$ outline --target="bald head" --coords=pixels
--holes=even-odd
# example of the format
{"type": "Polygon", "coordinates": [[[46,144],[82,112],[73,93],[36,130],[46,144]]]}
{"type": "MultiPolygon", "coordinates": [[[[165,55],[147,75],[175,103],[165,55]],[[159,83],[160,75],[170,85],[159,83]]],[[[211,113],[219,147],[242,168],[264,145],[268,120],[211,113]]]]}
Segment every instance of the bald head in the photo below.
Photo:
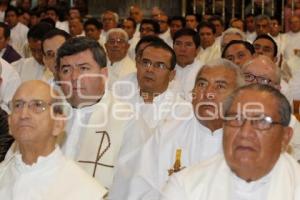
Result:
{"type": "Polygon", "coordinates": [[[289,21],[289,25],[292,32],[296,33],[300,31],[300,18],[297,16],[292,16],[289,21]]]}
{"type": "Polygon", "coordinates": [[[29,81],[23,82],[16,91],[13,97],[13,100],[20,97],[21,96],[25,98],[45,98],[48,100],[53,99],[58,97],[59,93],[52,88],[49,84],[43,81],[39,80],[31,80],[29,81]]]}
{"type": "Polygon", "coordinates": [[[254,57],[249,61],[242,66],[242,70],[245,76],[245,79],[246,83],[252,83],[256,82],[258,83],[271,85],[279,89],[280,87],[280,81],[281,77],[280,68],[268,57],[264,55],[259,55],[254,57]]]}
{"type": "Polygon", "coordinates": [[[30,152],[34,151],[36,155],[29,157],[21,157],[26,164],[31,164],[36,162],[39,156],[47,156],[54,150],[57,138],[64,130],[64,121],[61,117],[61,112],[58,112],[54,101],[57,97],[58,93],[53,91],[50,85],[42,81],[36,80],[25,82],[18,88],[10,104],[11,114],[8,120],[11,134],[15,139],[20,149],[21,155],[26,155],[26,152],[30,152]]]}

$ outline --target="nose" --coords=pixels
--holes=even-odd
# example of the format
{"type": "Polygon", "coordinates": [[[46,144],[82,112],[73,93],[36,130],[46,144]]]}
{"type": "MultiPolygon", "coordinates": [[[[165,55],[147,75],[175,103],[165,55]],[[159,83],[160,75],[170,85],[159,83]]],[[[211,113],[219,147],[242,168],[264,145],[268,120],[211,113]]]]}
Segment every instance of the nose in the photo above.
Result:
{"type": "Polygon", "coordinates": [[[20,111],[20,118],[23,119],[28,118],[30,113],[29,114],[30,111],[28,105],[24,105],[24,106],[20,111]]]}
{"type": "Polygon", "coordinates": [[[242,126],[241,127],[240,131],[240,135],[244,138],[248,137],[254,134],[255,132],[253,131],[255,131],[252,126],[251,123],[251,121],[249,120],[245,120],[242,126]]]}
{"type": "Polygon", "coordinates": [[[208,100],[214,100],[216,95],[215,92],[214,88],[212,87],[214,86],[208,85],[206,89],[204,91],[205,98],[208,100]]]}
{"type": "Polygon", "coordinates": [[[80,72],[78,68],[76,67],[74,67],[71,73],[71,78],[73,81],[78,79],[79,75],[80,77],[80,72]]]}

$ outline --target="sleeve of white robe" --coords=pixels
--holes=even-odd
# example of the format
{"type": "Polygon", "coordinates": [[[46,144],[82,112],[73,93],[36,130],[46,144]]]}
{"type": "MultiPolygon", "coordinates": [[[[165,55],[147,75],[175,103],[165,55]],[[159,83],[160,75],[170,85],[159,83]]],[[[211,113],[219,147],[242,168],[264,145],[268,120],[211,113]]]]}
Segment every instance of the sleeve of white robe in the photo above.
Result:
{"type": "Polygon", "coordinates": [[[180,182],[180,180],[176,174],[172,175],[174,176],[171,176],[166,185],[163,187],[161,195],[160,200],[188,200],[188,198],[185,192],[184,187],[180,182]]]}

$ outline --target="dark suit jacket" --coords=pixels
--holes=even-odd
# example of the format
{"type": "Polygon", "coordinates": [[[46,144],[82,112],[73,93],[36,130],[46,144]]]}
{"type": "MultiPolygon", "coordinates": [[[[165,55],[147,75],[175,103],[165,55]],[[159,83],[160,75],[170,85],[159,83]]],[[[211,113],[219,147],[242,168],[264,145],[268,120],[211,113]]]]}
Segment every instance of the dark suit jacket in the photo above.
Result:
{"type": "Polygon", "coordinates": [[[0,108],[0,162],[3,160],[6,154],[6,153],[14,140],[11,135],[9,135],[8,123],[7,119],[8,117],[7,113],[0,108]]]}
{"type": "Polygon", "coordinates": [[[14,50],[12,46],[8,45],[7,45],[6,49],[2,57],[5,60],[9,63],[11,63],[20,59],[22,57],[15,51],[17,50],[14,50]]]}

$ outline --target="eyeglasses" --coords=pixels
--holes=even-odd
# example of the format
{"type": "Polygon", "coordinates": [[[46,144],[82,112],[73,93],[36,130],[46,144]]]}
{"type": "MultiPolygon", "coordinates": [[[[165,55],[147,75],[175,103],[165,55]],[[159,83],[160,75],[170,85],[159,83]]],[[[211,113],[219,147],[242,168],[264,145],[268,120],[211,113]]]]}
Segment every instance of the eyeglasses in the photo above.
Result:
{"type": "Polygon", "coordinates": [[[245,117],[239,116],[236,114],[230,114],[226,116],[224,120],[225,124],[225,125],[233,127],[242,127],[244,124],[246,120],[250,121],[251,125],[254,129],[261,130],[259,131],[269,130],[272,126],[277,124],[282,125],[282,123],[273,121],[272,117],[268,116],[263,116],[265,115],[254,117],[245,117]]]}
{"type": "Polygon", "coordinates": [[[107,43],[111,45],[118,44],[116,45],[124,44],[126,41],[124,39],[118,38],[116,39],[109,39],[108,38],[107,43]]]}
{"type": "Polygon", "coordinates": [[[244,73],[244,77],[245,81],[249,82],[253,82],[255,79],[257,83],[262,84],[269,85],[273,82],[269,79],[261,76],[257,76],[253,74],[249,73],[244,73]]]}
{"type": "Polygon", "coordinates": [[[52,103],[48,103],[42,100],[32,100],[28,102],[21,100],[14,100],[16,101],[12,101],[9,103],[9,107],[12,112],[19,112],[24,108],[26,104],[28,108],[29,108],[29,110],[35,113],[41,113],[45,111],[52,103]]]}
{"type": "Polygon", "coordinates": [[[165,63],[161,62],[152,62],[151,60],[143,58],[143,59],[138,60],[139,64],[141,64],[142,67],[149,68],[152,66],[155,69],[161,69],[161,70],[165,69],[169,69],[167,65],[165,63]]]}

